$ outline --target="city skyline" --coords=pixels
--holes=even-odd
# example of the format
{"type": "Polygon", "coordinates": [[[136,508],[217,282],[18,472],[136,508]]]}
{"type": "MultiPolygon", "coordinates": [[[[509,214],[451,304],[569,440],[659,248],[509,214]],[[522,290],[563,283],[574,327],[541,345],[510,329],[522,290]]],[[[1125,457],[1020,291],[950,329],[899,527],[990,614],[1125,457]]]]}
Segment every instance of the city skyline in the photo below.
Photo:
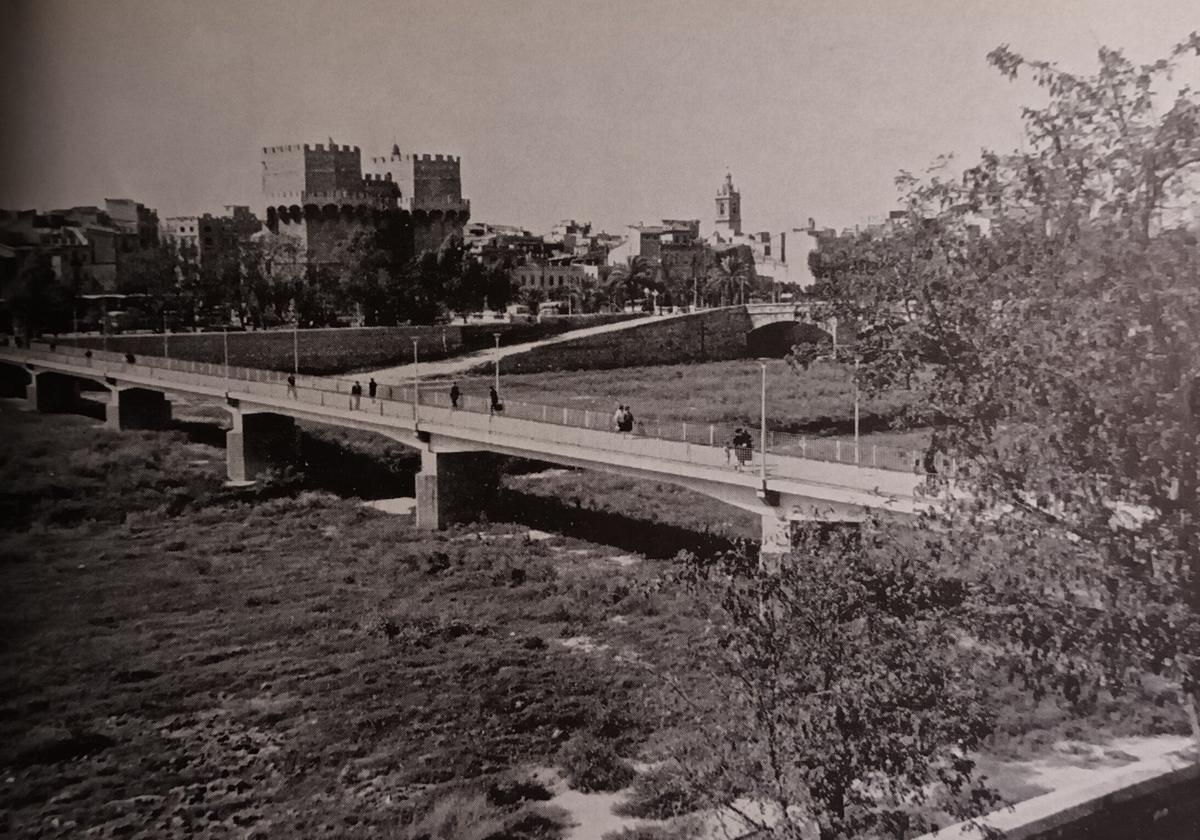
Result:
{"type": "Polygon", "coordinates": [[[742,192],[746,230],[787,230],[809,219],[841,228],[887,212],[896,201],[892,179],[900,169],[921,170],[942,152],[970,156],[983,145],[1005,151],[1019,144],[1019,105],[1037,99],[1031,84],[1009,82],[985,62],[986,51],[1000,44],[1086,72],[1101,44],[1125,49],[1134,61],[1153,61],[1195,26],[1187,3],[1163,2],[1136,8],[1109,2],[989,5],[970,3],[753,4],[735,11],[722,3],[585,6],[523,2],[496,7],[471,3],[326,5],[303,2],[246,4],[16,2],[6,38],[4,167],[0,174],[0,207],[50,209],[127,196],[157,209],[161,217],[197,214],[238,203],[262,214],[261,148],[270,145],[337,141],[376,156],[396,144],[404,151],[462,156],[463,192],[472,198],[472,218],[545,230],[561,217],[588,220],[609,231],[668,216],[712,221],[715,192],[728,171],[742,192]]]}

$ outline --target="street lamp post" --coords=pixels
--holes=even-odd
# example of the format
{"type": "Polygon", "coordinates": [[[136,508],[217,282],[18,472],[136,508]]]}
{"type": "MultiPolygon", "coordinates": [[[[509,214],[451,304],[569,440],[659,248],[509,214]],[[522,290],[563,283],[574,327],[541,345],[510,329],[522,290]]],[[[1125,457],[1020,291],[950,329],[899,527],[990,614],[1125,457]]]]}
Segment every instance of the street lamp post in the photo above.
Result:
{"type": "Polygon", "coordinates": [[[225,387],[228,392],[229,387],[229,359],[228,336],[227,328],[223,327],[222,331],[223,345],[224,369],[225,387]]]}
{"type": "Polygon", "coordinates": [[[500,386],[500,357],[499,353],[501,337],[501,332],[493,332],[495,343],[496,353],[494,361],[494,388],[497,394],[499,394],[500,386]]]}
{"type": "Polygon", "coordinates": [[[293,322],[293,354],[294,360],[293,371],[293,375],[298,377],[299,373],[298,339],[298,316],[293,322]]]}
{"type": "Polygon", "coordinates": [[[767,455],[767,430],[766,397],[766,384],[767,362],[760,360],[761,376],[760,428],[760,476],[763,490],[766,491],[767,471],[766,459],[767,455]]]}
{"type": "Polygon", "coordinates": [[[854,443],[855,463],[860,464],[860,400],[859,377],[859,368],[860,360],[856,354],[854,361],[854,443]]]}
{"type": "Polygon", "coordinates": [[[414,370],[413,379],[413,413],[414,425],[417,421],[418,417],[419,395],[419,378],[418,337],[411,337],[413,348],[413,366],[414,370]]]}
{"type": "Polygon", "coordinates": [[[164,357],[169,359],[169,335],[165,313],[162,314],[163,338],[163,345],[164,357]]]}

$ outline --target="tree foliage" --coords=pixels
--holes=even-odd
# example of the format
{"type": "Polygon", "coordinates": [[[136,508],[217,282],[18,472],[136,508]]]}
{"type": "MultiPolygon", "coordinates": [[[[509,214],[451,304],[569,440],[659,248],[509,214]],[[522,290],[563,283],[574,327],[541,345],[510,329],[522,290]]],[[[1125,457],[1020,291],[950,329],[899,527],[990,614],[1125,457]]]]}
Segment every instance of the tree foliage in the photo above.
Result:
{"type": "Polygon", "coordinates": [[[936,425],[936,446],[960,465],[941,515],[954,524],[954,546],[978,592],[977,630],[1009,654],[1010,668],[1036,688],[1077,702],[1130,689],[1147,668],[1173,679],[1200,739],[1200,493],[1200,255],[1196,229],[1180,211],[1200,199],[1200,96],[1188,88],[1172,90],[1170,78],[1181,62],[1200,56],[1200,35],[1193,34],[1161,61],[1138,66],[1117,50],[1101,49],[1097,73],[1079,76],[1000,47],[988,59],[1009,78],[1029,77],[1046,93],[1046,105],[1025,109],[1026,150],[1008,155],[987,152],[959,177],[949,177],[945,163],[921,178],[905,173],[899,180],[908,217],[887,236],[841,238],[824,253],[819,290],[840,322],[857,325],[864,386],[885,389],[916,373],[922,392],[918,420],[936,425]]]}
{"type": "Polygon", "coordinates": [[[987,810],[996,800],[979,781],[970,753],[992,729],[986,701],[974,678],[977,657],[957,642],[964,597],[960,588],[943,580],[930,564],[914,562],[867,530],[865,541],[807,531],[793,556],[771,565],[736,552],[714,562],[692,563],[677,582],[692,595],[708,633],[694,646],[690,681],[673,683],[683,716],[697,722],[695,740],[677,751],[676,798],[729,815],[733,837],[754,830],[773,838],[834,840],[872,836],[902,837],[934,828],[936,813],[965,817],[987,810]]]}

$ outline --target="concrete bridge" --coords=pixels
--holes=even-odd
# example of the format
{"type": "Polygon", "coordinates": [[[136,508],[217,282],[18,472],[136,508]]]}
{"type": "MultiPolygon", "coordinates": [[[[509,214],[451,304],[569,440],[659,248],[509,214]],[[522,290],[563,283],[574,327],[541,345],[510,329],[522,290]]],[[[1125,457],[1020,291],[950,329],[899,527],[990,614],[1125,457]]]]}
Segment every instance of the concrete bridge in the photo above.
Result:
{"type": "Polygon", "coordinates": [[[227,434],[227,471],[230,481],[249,481],[268,468],[286,466],[295,455],[297,419],[379,433],[420,451],[423,465],[417,477],[417,525],[436,530],[454,522],[474,520],[496,490],[499,476],[497,456],[514,456],[669,483],[694,490],[759,515],[763,523],[763,552],[778,553],[789,547],[794,521],[855,521],[874,509],[905,517],[915,515],[931,502],[922,498],[923,477],[907,470],[834,463],[788,454],[756,451],[741,469],[723,446],[690,440],[685,423],[683,440],[627,435],[605,430],[609,418],[555,406],[512,405],[502,414],[492,415],[483,400],[468,398],[452,409],[445,392],[390,386],[375,399],[350,396],[345,380],[301,376],[293,389],[280,372],[142,356],[130,362],[118,354],[98,351],[0,348],[0,372],[10,387],[24,383],[26,400],[40,412],[72,411],[83,387],[106,392],[106,422],[113,429],[160,428],[170,422],[170,394],[213,399],[231,414],[232,428],[227,434]]]}

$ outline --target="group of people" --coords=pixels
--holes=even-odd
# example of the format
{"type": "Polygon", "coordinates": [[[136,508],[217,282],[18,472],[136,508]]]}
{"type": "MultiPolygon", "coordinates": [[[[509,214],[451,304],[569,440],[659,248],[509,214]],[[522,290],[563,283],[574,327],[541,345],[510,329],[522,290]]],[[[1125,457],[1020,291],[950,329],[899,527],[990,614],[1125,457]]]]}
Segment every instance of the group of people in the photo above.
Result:
{"type": "MultiPolygon", "coordinates": [[[[351,408],[357,411],[361,406],[361,398],[363,394],[363,387],[359,381],[356,380],[350,391],[351,401],[351,408]]],[[[373,377],[369,380],[368,387],[368,396],[373,401],[377,398],[378,385],[373,377]]],[[[294,377],[289,376],[289,387],[294,391],[294,377]]]]}
{"type": "Polygon", "coordinates": [[[613,416],[613,423],[616,430],[621,433],[632,433],[634,429],[634,417],[628,405],[619,405],[613,416]]]}

